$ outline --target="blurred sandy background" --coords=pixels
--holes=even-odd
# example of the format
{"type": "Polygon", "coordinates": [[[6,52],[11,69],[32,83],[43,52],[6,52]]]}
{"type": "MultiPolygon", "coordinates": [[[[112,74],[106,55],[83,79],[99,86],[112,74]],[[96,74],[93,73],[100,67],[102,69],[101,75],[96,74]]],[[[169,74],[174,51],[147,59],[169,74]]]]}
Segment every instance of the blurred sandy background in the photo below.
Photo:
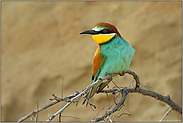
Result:
{"type": "MultiPolygon", "coordinates": [[[[98,22],[108,22],[115,25],[121,34],[134,48],[136,52],[131,65],[129,69],[135,72],[139,75],[142,84],[151,86],[150,90],[157,92],[163,95],[170,95],[170,98],[181,107],[182,101],[181,62],[182,56],[181,52],[182,46],[181,38],[182,30],[181,26],[182,11],[181,2],[89,2],[8,2],[2,1],[2,65],[1,104],[2,121],[16,121],[36,109],[38,99],[38,107],[41,107],[51,102],[49,99],[53,93],[61,98],[62,88],[62,82],[64,77],[63,88],[64,96],[72,94],[83,89],[91,83],[91,73],[93,56],[97,45],[89,35],[79,35],[79,33],[88,29],[92,29],[98,22]]],[[[113,118],[112,121],[155,121],[159,121],[169,108],[166,104],[149,97],[138,94],[129,94],[124,108],[120,111],[114,114],[116,116],[121,114],[130,112],[130,116],[125,115],[118,118],[113,118]]],[[[81,104],[83,100],[82,98],[77,107],[73,104],[63,112],[62,116],[69,116],[78,117],[79,119],[68,117],[62,117],[62,121],[78,122],[83,121],[91,121],[102,108],[105,108],[98,116],[102,116],[114,99],[111,93],[109,96],[109,100],[105,94],[97,94],[92,98],[91,102],[97,106],[96,110],[92,111],[90,107],[86,107],[81,104]]],[[[39,121],[44,121],[48,119],[48,111],[50,116],[59,109],[60,104],[59,104],[39,113],[39,121]]],[[[118,77],[114,80],[117,85],[127,87],[132,80],[132,76],[126,75],[123,77],[118,77]]],[[[165,120],[174,121],[181,121],[181,115],[175,111],[171,111],[165,120]]],[[[57,117],[52,121],[59,121],[57,117]]],[[[114,86],[111,82],[110,87],[114,86]]]]}

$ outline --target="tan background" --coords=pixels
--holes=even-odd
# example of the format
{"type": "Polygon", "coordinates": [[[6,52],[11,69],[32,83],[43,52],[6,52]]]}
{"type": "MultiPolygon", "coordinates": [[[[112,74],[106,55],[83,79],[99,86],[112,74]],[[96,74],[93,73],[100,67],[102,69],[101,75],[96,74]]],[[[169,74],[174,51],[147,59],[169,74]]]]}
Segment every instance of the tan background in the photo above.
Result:
{"type": "MultiPolygon", "coordinates": [[[[49,99],[53,93],[60,97],[62,90],[62,82],[64,77],[63,90],[65,96],[72,94],[83,89],[91,83],[91,72],[93,56],[97,45],[89,35],[79,35],[80,32],[93,28],[98,22],[108,22],[115,25],[124,38],[133,46],[136,51],[131,65],[129,69],[136,72],[139,76],[142,84],[151,86],[151,90],[159,93],[163,95],[170,95],[171,99],[181,106],[182,102],[181,61],[181,51],[182,47],[181,36],[182,32],[181,23],[181,2],[4,2],[2,4],[2,72],[1,97],[2,121],[16,121],[36,109],[38,99],[38,106],[41,107],[50,103],[49,99]]],[[[138,94],[130,94],[127,99],[125,106],[122,110],[114,114],[116,116],[129,111],[132,115],[128,116],[124,115],[119,118],[113,118],[112,121],[159,121],[169,108],[166,104],[149,97],[138,94]]],[[[110,100],[103,94],[99,94],[94,96],[91,102],[97,106],[97,110],[93,111],[88,107],[81,105],[83,99],[81,99],[77,107],[73,104],[61,115],[77,117],[80,119],[75,119],[71,117],[63,117],[61,121],[91,121],[95,116],[103,107],[105,108],[98,116],[102,115],[114,98],[109,94],[110,100]]],[[[42,111],[39,115],[39,121],[45,121],[48,117],[48,111],[50,116],[58,110],[61,105],[57,104],[48,110],[42,111]]],[[[132,80],[132,76],[126,75],[123,77],[118,77],[113,81],[120,86],[128,86],[132,80]]],[[[181,120],[181,115],[174,110],[164,119],[174,121],[181,120]]],[[[57,117],[52,121],[59,121],[57,117]]],[[[114,86],[111,82],[110,87],[114,86]]]]}

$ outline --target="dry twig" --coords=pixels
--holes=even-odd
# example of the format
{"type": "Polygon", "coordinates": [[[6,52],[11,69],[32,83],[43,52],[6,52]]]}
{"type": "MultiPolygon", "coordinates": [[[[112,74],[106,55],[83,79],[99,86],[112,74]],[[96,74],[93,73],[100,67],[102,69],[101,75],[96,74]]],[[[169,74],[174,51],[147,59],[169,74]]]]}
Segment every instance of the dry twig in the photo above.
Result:
{"type": "MultiPolygon", "coordinates": [[[[123,76],[126,72],[127,73],[133,76],[133,77],[136,82],[136,86],[133,88],[115,88],[103,90],[97,93],[111,93],[115,94],[119,92],[121,93],[121,98],[120,100],[113,109],[110,110],[105,112],[105,114],[91,121],[93,122],[97,122],[103,120],[108,117],[115,112],[120,110],[125,101],[126,97],[129,93],[140,93],[144,95],[149,96],[166,103],[173,109],[171,110],[175,110],[181,114],[182,114],[182,108],[180,107],[170,99],[170,96],[164,96],[155,92],[149,90],[144,88],[140,88],[139,86],[141,85],[143,86],[140,82],[139,77],[132,71],[128,70],[121,74],[119,75],[123,76]]],[[[50,121],[56,116],[64,111],[71,103],[76,102],[74,101],[87,93],[90,88],[104,80],[109,79],[114,76],[118,75],[119,73],[113,73],[115,74],[104,76],[106,77],[100,78],[95,82],[90,85],[83,90],[79,92],[77,92],[71,95],[61,98],[59,98],[53,95],[54,97],[54,99],[49,99],[51,100],[55,100],[55,101],[36,110],[32,112],[18,120],[18,122],[21,122],[32,116],[35,116],[35,114],[43,110],[56,104],[61,101],[66,101],[67,103],[67,104],[54,114],[47,120],[47,122],[50,121]]],[[[112,121],[111,118],[108,120],[112,121]]],[[[90,103],[90,104],[94,106],[94,105],[90,103]]]]}
{"type": "Polygon", "coordinates": [[[165,114],[159,122],[162,122],[165,117],[169,114],[172,109],[171,107],[165,114]]]}
{"type": "MultiPolygon", "coordinates": [[[[174,110],[180,113],[181,115],[182,113],[182,108],[180,107],[175,103],[171,100],[169,96],[164,96],[155,92],[149,90],[144,88],[139,88],[137,91],[136,88],[123,88],[121,91],[121,97],[122,95],[121,99],[114,108],[109,111],[103,115],[91,121],[94,122],[98,122],[104,120],[104,119],[112,114],[117,111],[118,107],[119,109],[121,105],[125,103],[124,102],[126,98],[126,96],[130,93],[138,93],[148,96],[152,97],[163,102],[164,102],[169,105],[172,109],[173,110],[174,110]]],[[[104,93],[119,92],[119,90],[117,89],[105,89],[107,90],[103,90],[98,93],[104,93]]]]}
{"type": "Polygon", "coordinates": [[[85,94],[86,93],[87,93],[90,88],[104,80],[108,79],[112,76],[114,76],[118,74],[117,72],[116,74],[108,75],[99,79],[98,80],[87,87],[82,91],[81,92],[77,92],[73,94],[62,98],[58,98],[56,97],[53,99],[50,100],[55,100],[55,101],[38,109],[32,112],[18,120],[18,122],[21,122],[33,115],[34,115],[39,112],[51,106],[56,104],[61,101],[66,101],[64,100],[70,99],[67,104],[53,115],[52,114],[51,118],[48,119],[47,122],[50,121],[56,116],[60,113],[64,111],[65,109],[66,108],[75,100],[80,97],[80,96],[85,94]]]}

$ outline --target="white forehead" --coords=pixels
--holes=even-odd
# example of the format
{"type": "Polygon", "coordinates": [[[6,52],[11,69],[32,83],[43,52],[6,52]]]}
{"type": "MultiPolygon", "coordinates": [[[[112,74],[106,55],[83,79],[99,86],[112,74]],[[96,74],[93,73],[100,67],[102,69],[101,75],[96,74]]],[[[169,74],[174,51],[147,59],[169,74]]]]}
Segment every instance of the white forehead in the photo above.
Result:
{"type": "Polygon", "coordinates": [[[92,29],[92,30],[97,31],[103,30],[105,28],[101,27],[97,27],[97,26],[93,28],[92,29]]]}

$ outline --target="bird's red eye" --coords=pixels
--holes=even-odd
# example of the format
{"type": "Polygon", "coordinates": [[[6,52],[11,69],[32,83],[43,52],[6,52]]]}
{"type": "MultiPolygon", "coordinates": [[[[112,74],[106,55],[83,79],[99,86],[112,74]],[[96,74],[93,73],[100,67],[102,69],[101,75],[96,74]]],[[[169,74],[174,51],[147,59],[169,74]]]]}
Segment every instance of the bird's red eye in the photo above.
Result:
{"type": "Polygon", "coordinates": [[[103,33],[106,33],[106,29],[103,29],[103,33]]]}

